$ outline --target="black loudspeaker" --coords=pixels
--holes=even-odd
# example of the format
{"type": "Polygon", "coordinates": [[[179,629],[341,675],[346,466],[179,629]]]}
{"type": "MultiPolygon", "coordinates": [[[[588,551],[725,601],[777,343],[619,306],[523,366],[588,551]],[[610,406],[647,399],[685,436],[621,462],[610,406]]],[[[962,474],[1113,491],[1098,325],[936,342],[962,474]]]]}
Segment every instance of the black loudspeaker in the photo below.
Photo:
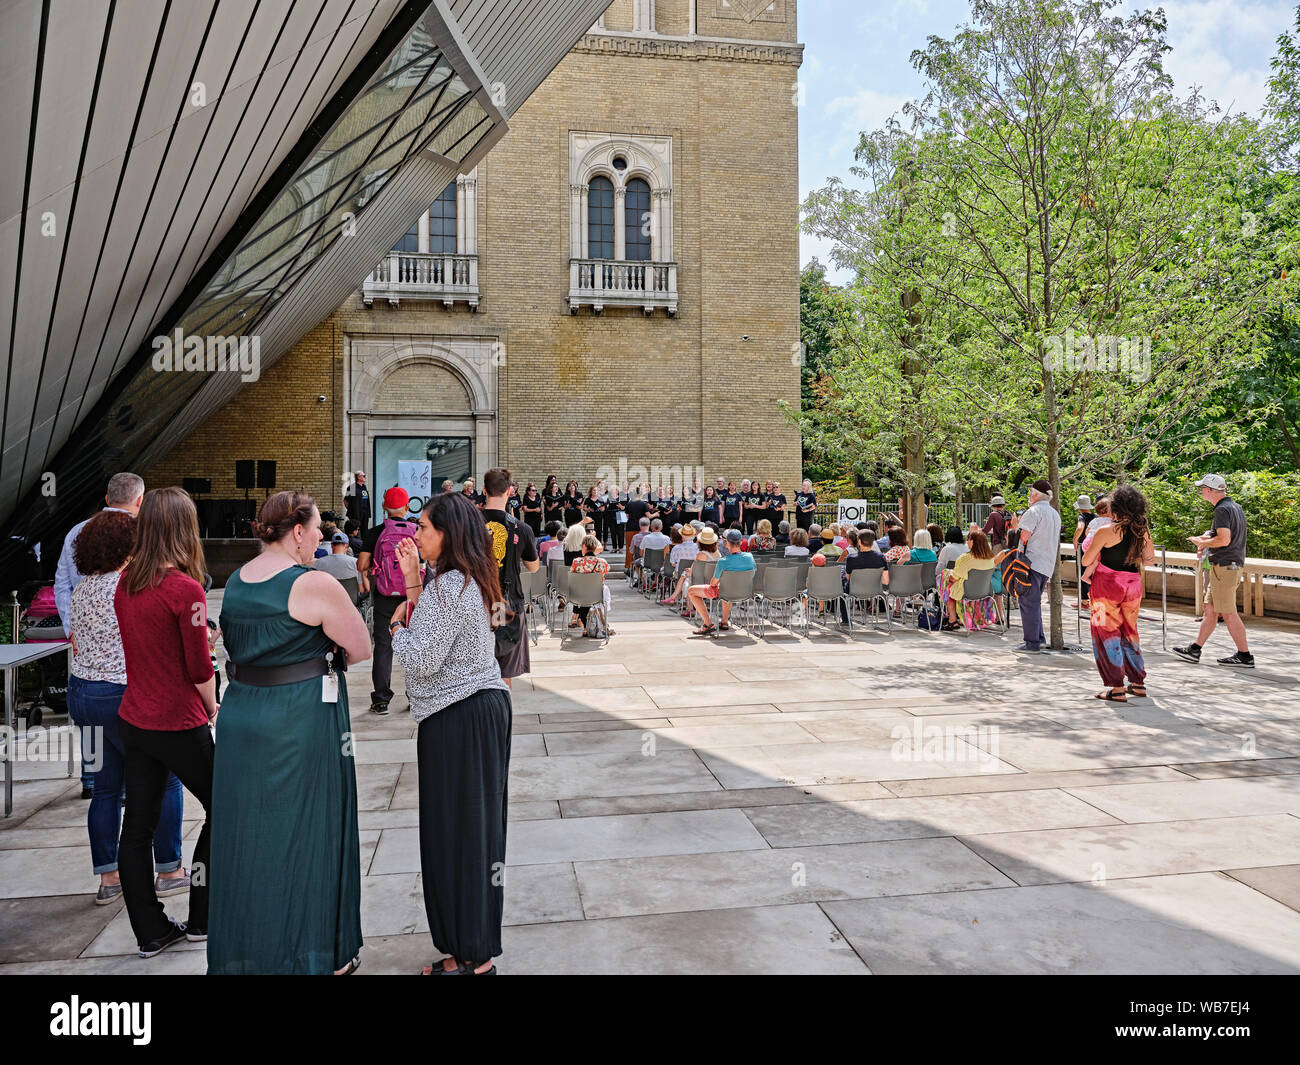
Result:
{"type": "Polygon", "coordinates": [[[187,477],[183,479],[183,491],[194,495],[211,493],[211,480],[207,478],[199,478],[187,477]]]}
{"type": "Polygon", "coordinates": [[[274,489],[276,485],[276,460],[257,460],[257,487],[267,489],[274,489]]]}
{"type": "Polygon", "coordinates": [[[236,460],[235,465],[235,473],[236,487],[240,489],[251,489],[255,487],[255,465],[253,460],[236,460]]]}

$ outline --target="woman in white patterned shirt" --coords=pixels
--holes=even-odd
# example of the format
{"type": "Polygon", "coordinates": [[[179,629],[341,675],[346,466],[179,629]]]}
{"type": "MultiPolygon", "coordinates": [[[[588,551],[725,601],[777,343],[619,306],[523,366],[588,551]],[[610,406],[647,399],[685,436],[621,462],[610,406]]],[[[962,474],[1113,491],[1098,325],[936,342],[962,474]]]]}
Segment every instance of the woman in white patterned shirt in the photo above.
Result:
{"type": "Polygon", "coordinates": [[[512,619],[500,587],[498,563],[481,512],[460,494],[439,495],[421,514],[415,539],[400,542],[397,552],[408,595],[391,620],[393,655],[403,664],[412,718],[418,723],[419,821],[422,876],[428,922],[435,947],[448,956],[423,968],[423,975],[495,975],[492,959],[500,954],[507,811],[507,782],[511,729],[511,702],[496,660],[494,629],[512,619]],[[421,557],[432,566],[433,577],[423,586],[419,574],[421,557]]]}
{"type": "MultiPolygon", "coordinates": [[[[118,866],[118,849],[124,788],[124,754],[118,731],[118,710],[128,682],[124,654],[114,603],[119,577],[132,549],[136,518],[128,512],[105,510],[90,521],[74,541],[74,563],[85,576],[72,593],[68,625],[75,649],[68,687],[69,717],[91,737],[84,748],[91,768],[92,794],[87,819],[93,870],[101,879],[94,903],[105,906],[122,895],[118,866]]],[[[181,865],[183,795],[179,779],[168,773],[154,843],[156,893],[161,897],[183,892],[190,887],[189,875],[181,865]]]]}

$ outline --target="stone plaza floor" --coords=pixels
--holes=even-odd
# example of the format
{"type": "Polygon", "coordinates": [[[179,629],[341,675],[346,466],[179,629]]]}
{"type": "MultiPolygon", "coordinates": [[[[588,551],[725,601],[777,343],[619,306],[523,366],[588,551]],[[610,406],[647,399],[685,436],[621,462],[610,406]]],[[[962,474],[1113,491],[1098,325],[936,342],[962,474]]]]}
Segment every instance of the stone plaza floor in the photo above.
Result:
{"type": "MultiPolygon", "coordinates": [[[[761,642],[740,627],[716,640],[692,638],[689,623],[616,582],[610,643],[544,634],[532,651],[533,673],[515,682],[503,973],[1300,973],[1300,625],[1249,620],[1256,671],[1215,666],[1232,648],[1222,627],[1198,667],[1162,650],[1159,614],[1143,610],[1142,632],[1152,698],[1118,706],[1091,698],[1101,686],[1089,652],[1026,658],[1010,653],[1020,633],[958,635],[813,628],[809,638],[770,626],[761,642]]],[[[0,822],[0,973],[203,973],[204,946],[183,943],[152,959],[139,960],[121,901],[97,908],[80,786],[58,763],[19,763],[14,816],[0,822]]],[[[358,762],[364,947],[360,974],[413,973],[436,956],[427,932],[419,868],[415,740],[400,681],[389,717],[368,714],[369,669],[363,664],[347,678],[358,762]]],[[[1170,614],[1169,646],[1196,632],[1190,614],[1170,614]]],[[[187,794],[185,837],[192,842],[201,810],[187,794]]],[[[185,919],[185,895],[165,900],[170,914],[185,919]]]]}

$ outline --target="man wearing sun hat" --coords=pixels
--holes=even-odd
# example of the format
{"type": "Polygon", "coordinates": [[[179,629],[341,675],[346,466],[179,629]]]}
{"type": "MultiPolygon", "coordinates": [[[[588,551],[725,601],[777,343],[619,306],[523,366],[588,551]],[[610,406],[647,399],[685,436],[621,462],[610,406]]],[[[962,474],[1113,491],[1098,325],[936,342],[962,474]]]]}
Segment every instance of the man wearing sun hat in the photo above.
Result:
{"type": "Polygon", "coordinates": [[[1219,616],[1223,617],[1237,652],[1217,661],[1223,665],[1253,668],[1256,662],[1248,649],[1246,630],[1237,609],[1237,589],[1242,580],[1246,556],[1247,526],[1245,514],[1240,505],[1228,496],[1225,478],[1216,474],[1207,474],[1194,483],[1202,498],[1214,507],[1210,531],[1206,534],[1187,538],[1208,561],[1207,602],[1198,637],[1191,645],[1172,648],[1181,658],[1199,663],[1203,646],[1214,632],[1219,616]]]}
{"type": "Polygon", "coordinates": [[[1005,501],[1002,495],[996,494],[990,499],[991,511],[981,530],[989,537],[991,547],[996,551],[1007,546],[1006,532],[1010,516],[1006,513],[1005,501]]]}

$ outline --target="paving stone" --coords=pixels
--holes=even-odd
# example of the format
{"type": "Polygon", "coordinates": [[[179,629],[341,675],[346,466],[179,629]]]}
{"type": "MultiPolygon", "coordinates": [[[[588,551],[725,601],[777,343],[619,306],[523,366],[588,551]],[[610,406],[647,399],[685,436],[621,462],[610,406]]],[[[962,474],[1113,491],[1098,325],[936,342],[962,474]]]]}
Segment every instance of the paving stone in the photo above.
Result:
{"type": "Polygon", "coordinates": [[[1211,872],[1110,881],[1104,888],[1088,884],[1062,884],[824,903],[822,908],[872,969],[878,974],[1128,974],[1208,975],[1300,972],[1300,916],[1264,895],[1211,872]]]}

